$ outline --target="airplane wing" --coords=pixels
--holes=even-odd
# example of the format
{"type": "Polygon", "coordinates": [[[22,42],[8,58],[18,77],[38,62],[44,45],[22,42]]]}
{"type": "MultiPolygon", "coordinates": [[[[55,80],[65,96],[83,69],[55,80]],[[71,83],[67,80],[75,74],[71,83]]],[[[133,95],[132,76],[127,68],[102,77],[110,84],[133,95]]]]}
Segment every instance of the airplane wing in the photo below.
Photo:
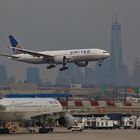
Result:
{"type": "Polygon", "coordinates": [[[62,110],[64,111],[59,111],[55,112],[57,111],[52,112],[54,111],[48,112],[39,113],[31,117],[31,119],[35,120],[39,120],[44,119],[42,120],[46,119],[44,120],[50,119],[56,117],[54,118],[59,118],[57,117],[61,116],[67,112],[67,110],[62,110]]]}
{"type": "Polygon", "coordinates": [[[4,54],[0,54],[2,56],[3,56],[11,58],[18,58],[18,56],[10,55],[4,54]]]}
{"type": "Polygon", "coordinates": [[[56,119],[60,117],[61,116],[65,115],[66,113],[70,114],[75,111],[80,111],[80,112],[84,110],[82,109],[72,109],[68,110],[64,110],[58,111],[53,111],[47,112],[39,113],[31,117],[31,119],[35,120],[39,120],[43,119],[44,120],[45,119],[46,120],[54,118],[56,119]]]}
{"type": "Polygon", "coordinates": [[[26,54],[28,54],[38,57],[43,56],[41,57],[47,58],[45,57],[50,57],[50,58],[54,56],[50,55],[44,54],[43,53],[35,51],[25,49],[21,48],[18,48],[11,47],[12,49],[15,48],[14,49],[26,54]]]}

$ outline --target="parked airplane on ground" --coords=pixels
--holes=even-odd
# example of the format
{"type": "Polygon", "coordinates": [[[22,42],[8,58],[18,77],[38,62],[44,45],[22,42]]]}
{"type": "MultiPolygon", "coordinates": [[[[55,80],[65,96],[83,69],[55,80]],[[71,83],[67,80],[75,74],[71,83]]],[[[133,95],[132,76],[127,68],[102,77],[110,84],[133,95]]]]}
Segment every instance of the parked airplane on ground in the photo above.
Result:
{"type": "Polygon", "coordinates": [[[110,56],[110,55],[107,51],[100,49],[80,49],[66,50],[48,51],[35,51],[24,49],[22,45],[16,40],[14,36],[10,35],[9,36],[10,41],[11,45],[10,48],[13,49],[14,55],[0,54],[1,56],[5,56],[13,60],[29,63],[36,64],[50,64],[46,67],[49,69],[53,68],[57,65],[60,64],[63,66],[58,70],[62,71],[68,69],[67,64],[68,63],[74,63],[79,66],[81,67],[85,67],[87,66],[89,61],[99,61],[99,66],[101,66],[102,61],[110,56]]]}
{"type": "MultiPolygon", "coordinates": [[[[0,99],[0,122],[9,121],[19,121],[26,122],[33,121],[37,123],[41,128],[39,128],[39,133],[48,133],[46,132],[51,131],[53,132],[52,124],[57,120],[60,125],[69,127],[73,124],[74,120],[73,116],[69,114],[67,110],[63,110],[61,105],[58,100],[51,98],[4,98],[0,99]],[[48,124],[49,128],[45,126],[48,124]]],[[[9,129],[2,126],[0,126],[0,133],[9,133],[9,129]]],[[[3,124],[2,122],[1,125],[3,124]]]]}

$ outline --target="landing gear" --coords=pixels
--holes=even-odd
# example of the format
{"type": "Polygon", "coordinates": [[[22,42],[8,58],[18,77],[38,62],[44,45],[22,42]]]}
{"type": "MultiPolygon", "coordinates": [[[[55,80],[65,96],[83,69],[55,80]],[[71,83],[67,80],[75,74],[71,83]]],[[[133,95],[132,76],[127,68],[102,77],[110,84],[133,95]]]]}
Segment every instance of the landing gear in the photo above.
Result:
{"type": "Polygon", "coordinates": [[[100,64],[99,62],[98,66],[102,66],[101,62],[100,64]]]}
{"type": "Polygon", "coordinates": [[[61,71],[67,70],[69,68],[65,65],[67,64],[67,59],[65,55],[63,58],[63,63],[62,68],[58,69],[61,71]]]}
{"type": "Polygon", "coordinates": [[[54,130],[51,126],[53,122],[54,121],[50,119],[50,121],[49,119],[47,124],[46,125],[46,121],[42,122],[41,127],[40,127],[38,132],[41,133],[50,133],[54,132],[54,130]]]}
{"type": "Polygon", "coordinates": [[[104,60],[100,60],[98,65],[99,67],[102,66],[102,61],[104,60]]]}
{"type": "Polygon", "coordinates": [[[50,133],[54,132],[53,128],[49,128],[43,127],[41,128],[39,128],[39,133],[50,133]]]}
{"type": "Polygon", "coordinates": [[[49,64],[51,65],[47,66],[47,69],[50,69],[55,67],[55,65],[53,64],[49,64]]]}

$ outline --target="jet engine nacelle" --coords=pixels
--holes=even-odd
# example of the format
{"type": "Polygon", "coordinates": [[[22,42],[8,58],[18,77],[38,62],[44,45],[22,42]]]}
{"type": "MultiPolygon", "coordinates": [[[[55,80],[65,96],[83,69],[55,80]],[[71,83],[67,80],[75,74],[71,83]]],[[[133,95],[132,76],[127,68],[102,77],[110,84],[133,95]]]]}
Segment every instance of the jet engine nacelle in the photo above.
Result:
{"type": "Polygon", "coordinates": [[[60,56],[55,56],[54,58],[54,62],[57,64],[61,64],[65,63],[67,59],[66,56],[64,56],[58,55],[60,56]]]}
{"type": "Polygon", "coordinates": [[[58,123],[60,126],[64,126],[70,128],[74,123],[74,118],[71,114],[67,114],[63,116],[58,119],[58,123]]]}
{"type": "Polygon", "coordinates": [[[83,61],[79,62],[76,62],[74,63],[80,67],[86,67],[88,65],[88,61],[83,61]]]}

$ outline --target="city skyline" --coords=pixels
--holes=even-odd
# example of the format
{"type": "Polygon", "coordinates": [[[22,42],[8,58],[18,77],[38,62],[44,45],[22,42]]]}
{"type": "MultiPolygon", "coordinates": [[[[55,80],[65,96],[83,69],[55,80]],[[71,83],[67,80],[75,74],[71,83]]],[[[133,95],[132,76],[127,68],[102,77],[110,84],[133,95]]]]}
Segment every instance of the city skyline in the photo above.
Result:
{"type": "MultiPolygon", "coordinates": [[[[69,86],[72,84],[80,84],[87,87],[96,86],[110,85],[111,86],[125,86],[129,85],[136,86],[140,86],[139,82],[140,80],[136,77],[139,77],[140,62],[137,59],[134,66],[134,71],[132,76],[128,75],[128,69],[126,65],[124,64],[122,46],[122,30],[121,25],[119,22],[116,14],[113,19],[112,21],[111,30],[111,43],[110,47],[111,51],[111,56],[109,59],[104,61],[102,66],[100,67],[98,66],[98,62],[96,62],[95,67],[89,67],[83,68],[79,67],[74,64],[68,64],[69,68],[67,71],[58,71],[55,81],[56,82],[52,84],[54,85],[61,86],[69,86]]],[[[31,66],[26,68],[26,77],[23,81],[35,84],[40,85],[44,83],[42,79],[40,77],[40,69],[37,67],[31,67],[31,66]]],[[[5,83],[9,81],[7,77],[7,70],[5,66],[6,65],[0,65],[1,76],[0,79],[0,83],[5,83]]],[[[9,78],[10,79],[14,77],[9,78]]]]}
{"type": "MultiPolygon", "coordinates": [[[[121,24],[122,28],[122,40],[123,58],[124,62],[128,67],[129,75],[132,75],[136,58],[140,59],[139,50],[139,36],[140,22],[139,18],[140,8],[139,10],[140,1],[134,0],[122,0],[124,1],[116,0],[111,0],[105,1],[101,0],[87,1],[83,0],[69,1],[60,0],[48,1],[41,0],[39,1],[35,0],[23,1],[14,0],[10,1],[6,0],[1,2],[0,9],[0,16],[1,20],[0,25],[1,29],[0,38],[0,52],[11,53],[7,47],[4,46],[9,45],[8,34],[14,34],[17,38],[24,46],[25,48],[33,50],[46,50],[82,48],[98,48],[108,50],[110,50],[110,35],[111,37],[110,27],[112,20],[116,12],[118,15],[118,19],[121,24]]],[[[26,75],[25,74],[26,68],[33,65],[20,63],[11,61],[1,57],[0,64],[6,65],[8,75],[16,75],[17,80],[25,79],[26,75]],[[17,72],[19,67],[20,67],[20,72],[17,72]]],[[[34,66],[40,68],[41,76],[42,79],[47,79],[50,81],[54,82],[57,75],[58,69],[49,71],[45,69],[45,65],[40,66],[34,66]]],[[[91,68],[96,63],[92,63],[90,66],[91,68]]]]}

